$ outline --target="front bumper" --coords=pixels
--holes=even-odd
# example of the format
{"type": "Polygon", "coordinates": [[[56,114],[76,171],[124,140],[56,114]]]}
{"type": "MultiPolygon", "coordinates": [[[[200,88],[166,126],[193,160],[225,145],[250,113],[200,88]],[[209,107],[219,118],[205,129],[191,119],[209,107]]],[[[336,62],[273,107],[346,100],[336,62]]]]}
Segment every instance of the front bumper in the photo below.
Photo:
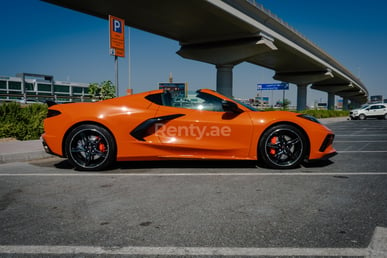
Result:
{"type": "Polygon", "coordinates": [[[327,148],[333,144],[334,136],[335,138],[334,134],[328,134],[325,138],[322,144],[319,149],[320,152],[324,152],[327,148]]]}

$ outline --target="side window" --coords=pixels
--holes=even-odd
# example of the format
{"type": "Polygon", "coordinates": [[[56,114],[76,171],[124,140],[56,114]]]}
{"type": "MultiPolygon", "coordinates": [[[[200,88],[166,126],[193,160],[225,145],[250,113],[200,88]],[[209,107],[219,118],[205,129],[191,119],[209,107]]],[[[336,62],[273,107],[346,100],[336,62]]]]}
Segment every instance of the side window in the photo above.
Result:
{"type": "Polygon", "coordinates": [[[209,94],[203,93],[198,93],[197,97],[196,95],[198,102],[198,106],[197,104],[196,109],[201,110],[210,111],[214,111],[223,112],[222,100],[219,98],[209,94]]]}
{"type": "Polygon", "coordinates": [[[174,107],[192,109],[208,111],[213,111],[222,112],[224,111],[222,105],[222,99],[206,93],[199,92],[194,95],[188,95],[185,99],[178,96],[173,96],[170,92],[166,92],[162,94],[162,102],[164,106],[170,106],[174,107]]]}
{"type": "Polygon", "coordinates": [[[159,105],[163,105],[162,94],[158,93],[159,94],[155,94],[149,95],[145,98],[148,99],[150,101],[159,105]]]}

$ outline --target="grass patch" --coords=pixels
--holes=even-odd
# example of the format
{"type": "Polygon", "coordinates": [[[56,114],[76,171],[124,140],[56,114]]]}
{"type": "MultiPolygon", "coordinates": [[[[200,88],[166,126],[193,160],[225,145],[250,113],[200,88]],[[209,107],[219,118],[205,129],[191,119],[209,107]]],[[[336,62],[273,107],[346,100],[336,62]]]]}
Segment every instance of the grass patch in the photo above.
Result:
{"type": "Polygon", "coordinates": [[[344,117],[349,116],[349,111],[335,110],[306,110],[299,112],[302,113],[314,116],[316,118],[321,118],[340,117],[344,117]]]}

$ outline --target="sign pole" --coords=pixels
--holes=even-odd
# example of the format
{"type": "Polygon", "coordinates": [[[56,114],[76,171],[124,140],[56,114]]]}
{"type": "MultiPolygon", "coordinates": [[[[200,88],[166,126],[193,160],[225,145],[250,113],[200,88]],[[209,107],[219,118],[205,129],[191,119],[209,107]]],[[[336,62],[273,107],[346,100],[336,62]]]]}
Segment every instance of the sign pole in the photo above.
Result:
{"type": "Polygon", "coordinates": [[[131,79],[131,57],[130,46],[131,48],[130,41],[130,28],[129,26],[127,31],[128,35],[128,91],[129,89],[128,93],[132,94],[131,79]]]}
{"type": "Polygon", "coordinates": [[[261,108],[263,111],[263,91],[261,88],[261,108]]]}
{"type": "Polygon", "coordinates": [[[118,74],[118,56],[115,56],[115,80],[116,92],[116,96],[119,97],[119,89],[118,74]]]}

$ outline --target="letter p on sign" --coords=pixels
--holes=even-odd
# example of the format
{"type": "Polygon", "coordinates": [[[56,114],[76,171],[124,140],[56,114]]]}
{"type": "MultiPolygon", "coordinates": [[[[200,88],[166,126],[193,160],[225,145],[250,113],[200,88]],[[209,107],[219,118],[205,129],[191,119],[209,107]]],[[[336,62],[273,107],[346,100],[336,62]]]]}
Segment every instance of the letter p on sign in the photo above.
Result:
{"type": "Polygon", "coordinates": [[[115,19],[113,19],[113,31],[118,33],[122,33],[122,25],[120,21],[115,19]]]}

